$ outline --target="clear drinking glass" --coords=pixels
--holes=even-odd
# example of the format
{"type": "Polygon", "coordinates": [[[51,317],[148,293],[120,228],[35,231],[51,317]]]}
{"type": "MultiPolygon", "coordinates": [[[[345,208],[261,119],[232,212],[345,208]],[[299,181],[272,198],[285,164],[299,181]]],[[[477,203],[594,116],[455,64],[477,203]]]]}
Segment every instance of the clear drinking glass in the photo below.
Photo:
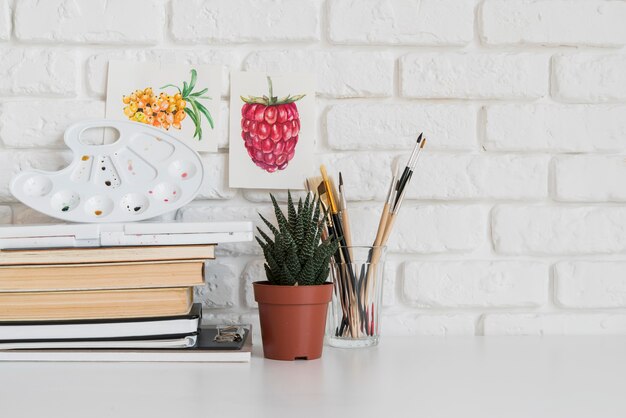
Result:
{"type": "Polygon", "coordinates": [[[339,247],[339,252],[331,260],[331,275],[333,282],[333,294],[327,322],[327,341],[330,346],[347,348],[366,347],[375,345],[379,342],[380,325],[380,308],[382,304],[382,284],[386,247],[360,246],[339,247]]]}

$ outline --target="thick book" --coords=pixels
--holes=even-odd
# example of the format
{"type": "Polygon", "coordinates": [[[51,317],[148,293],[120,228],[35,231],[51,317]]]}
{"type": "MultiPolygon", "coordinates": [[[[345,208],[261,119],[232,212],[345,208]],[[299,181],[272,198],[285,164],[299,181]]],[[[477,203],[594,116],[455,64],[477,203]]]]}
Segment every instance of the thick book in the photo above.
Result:
{"type": "Polygon", "coordinates": [[[24,250],[0,250],[0,265],[25,265],[58,264],[104,263],[138,261],[156,261],[206,259],[211,259],[215,258],[214,245],[181,245],[179,246],[153,246],[86,248],[80,249],[75,248],[24,250]]]}
{"type": "Polygon", "coordinates": [[[134,318],[52,321],[0,322],[0,343],[9,341],[16,342],[41,341],[103,339],[136,338],[146,339],[150,337],[163,336],[182,336],[196,333],[200,323],[202,311],[201,304],[196,302],[188,314],[182,315],[152,318],[134,318]]]}
{"type": "Polygon", "coordinates": [[[216,343],[214,339],[216,332],[215,327],[201,327],[198,332],[196,344],[192,347],[186,348],[156,349],[65,349],[11,350],[0,350],[0,361],[28,361],[83,362],[249,362],[251,357],[252,345],[250,329],[246,329],[243,340],[235,346],[231,343],[216,343]]]}
{"type": "Polygon", "coordinates": [[[135,262],[115,263],[100,263],[61,265],[0,266],[0,292],[57,291],[142,288],[201,286],[204,282],[203,274],[204,260],[183,260],[176,261],[135,262]]]}
{"type": "Polygon", "coordinates": [[[63,319],[95,319],[156,317],[180,315],[185,315],[190,312],[193,302],[192,288],[188,287],[178,288],[146,289],[111,290],[60,292],[24,292],[0,293],[0,321],[58,320],[63,319]]]}

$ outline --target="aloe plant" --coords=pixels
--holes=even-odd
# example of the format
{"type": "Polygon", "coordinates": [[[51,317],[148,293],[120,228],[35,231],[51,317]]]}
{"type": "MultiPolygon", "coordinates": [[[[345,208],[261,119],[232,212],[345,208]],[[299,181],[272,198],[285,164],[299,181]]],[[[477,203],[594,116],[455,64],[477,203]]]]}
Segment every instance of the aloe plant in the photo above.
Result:
{"type": "Polygon", "coordinates": [[[283,213],[274,196],[270,194],[277,221],[276,227],[259,213],[259,215],[274,237],[272,238],[260,228],[257,228],[260,236],[255,237],[262,249],[265,257],[265,269],[268,281],[276,285],[318,285],[324,283],[328,277],[330,268],[329,263],[330,259],[337,250],[338,242],[333,236],[321,241],[322,232],[325,226],[326,217],[319,200],[309,193],[304,201],[300,198],[296,208],[290,192],[288,192],[287,215],[283,213]]]}

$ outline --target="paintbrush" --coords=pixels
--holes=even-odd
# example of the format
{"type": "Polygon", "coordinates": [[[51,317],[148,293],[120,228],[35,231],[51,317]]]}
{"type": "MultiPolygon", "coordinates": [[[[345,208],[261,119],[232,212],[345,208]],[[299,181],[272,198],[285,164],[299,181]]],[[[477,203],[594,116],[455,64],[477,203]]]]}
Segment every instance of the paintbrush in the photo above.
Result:
{"type": "MultiPolygon", "coordinates": [[[[339,186],[340,204],[340,208],[343,225],[344,233],[344,238],[347,246],[350,247],[352,246],[351,233],[349,218],[347,203],[342,173],[339,171],[339,186]]],[[[352,259],[352,253],[350,248],[350,254],[352,259]]]]}
{"type": "Polygon", "coordinates": [[[340,259],[343,258],[346,276],[342,274],[346,283],[346,287],[348,291],[350,301],[349,306],[352,310],[349,316],[349,323],[351,336],[355,337],[360,335],[360,328],[357,323],[358,318],[361,313],[358,309],[358,296],[356,291],[357,283],[352,264],[351,256],[345,240],[345,235],[343,227],[343,222],[339,214],[339,208],[335,196],[337,196],[332,179],[329,177],[325,166],[321,164],[320,169],[323,181],[318,190],[321,195],[326,194],[333,223],[333,228],[335,236],[338,241],[340,246],[337,253],[340,259]]]}
{"type": "Polygon", "coordinates": [[[342,300],[346,302],[342,308],[345,317],[341,327],[338,332],[341,336],[346,325],[349,329],[351,337],[358,337],[358,328],[356,322],[357,307],[354,298],[354,286],[352,265],[350,263],[350,258],[346,250],[341,221],[338,214],[338,206],[335,198],[336,194],[332,181],[329,177],[324,166],[320,168],[323,177],[317,177],[309,178],[309,188],[313,189],[324,206],[327,216],[327,223],[328,236],[334,236],[339,242],[339,248],[333,256],[338,269],[339,277],[337,285],[342,296],[342,300]]]}
{"type": "Polygon", "coordinates": [[[376,236],[374,242],[373,246],[378,247],[382,241],[388,217],[391,211],[393,202],[394,202],[395,192],[397,188],[398,178],[398,167],[396,164],[394,171],[388,191],[387,195],[379,223],[376,236]]]}
{"type": "Polygon", "coordinates": [[[323,180],[321,176],[316,176],[307,178],[305,183],[306,189],[316,197],[318,198],[322,211],[325,215],[325,223],[324,227],[322,231],[321,237],[323,241],[327,239],[332,233],[332,220],[330,217],[329,204],[327,200],[327,195],[319,193],[323,180]]]}
{"type": "MultiPolygon", "coordinates": [[[[406,184],[410,179],[411,173],[412,171],[411,166],[413,165],[414,159],[419,152],[420,146],[421,140],[422,142],[423,133],[420,133],[418,137],[409,159],[397,184],[398,196],[400,191],[405,188],[406,184]]],[[[398,202],[394,202],[394,206],[398,202]]]]}
{"type": "Polygon", "coordinates": [[[426,137],[421,142],[413,161],[410,161],[409,171],[403,186],[397,190],[397,195],[395,203],[392,209],[386,225],[382,240],[380,245],[386,245],[387,242],[390,235],[396,218],[403,202],[408,186],[418,162],[420,154],[426,143],[426,137]]]}

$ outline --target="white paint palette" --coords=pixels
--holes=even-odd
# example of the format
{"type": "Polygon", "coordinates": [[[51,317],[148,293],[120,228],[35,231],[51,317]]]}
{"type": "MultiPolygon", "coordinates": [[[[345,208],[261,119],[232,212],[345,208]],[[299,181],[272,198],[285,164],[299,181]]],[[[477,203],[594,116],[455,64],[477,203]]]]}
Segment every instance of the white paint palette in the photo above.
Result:
{"type": "Polygon", "coordinates": [[[179,208],[191,201],[198,192],[203,180],[203,167],[199,155],[189,147],[161,130],[139,123],[126,121],[95,120],[80,122],[69,127],[65,132],[64,138],[66,145],[75,153],[69,166],[57,172],[34,170],[21,172],[13,179],[10,187],[13,195],[25,204],[42,213],[63,220],[77,222],[128,222],[152,218],[179,208]],[[94,128],[112,128],[118,131],[119,139],[111,144],[93,145],[82,142],[81,136],[85,131],[94,128]]]}

